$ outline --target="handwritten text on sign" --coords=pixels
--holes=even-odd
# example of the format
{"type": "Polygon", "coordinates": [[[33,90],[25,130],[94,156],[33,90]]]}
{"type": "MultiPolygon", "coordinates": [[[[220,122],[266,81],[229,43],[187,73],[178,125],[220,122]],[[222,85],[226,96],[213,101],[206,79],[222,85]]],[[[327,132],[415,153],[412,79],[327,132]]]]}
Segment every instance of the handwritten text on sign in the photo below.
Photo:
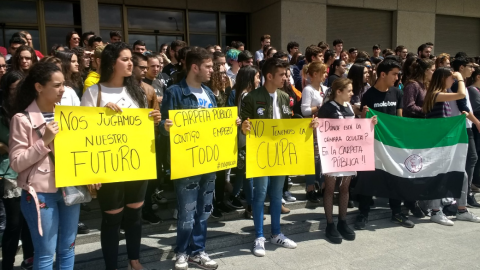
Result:
{"type": "Polygon", "coordinates": [[[251,120],[251,130],[247,135],[246,178],[268,176],[296,175],[315,174],[314,162],[313,129],[309,127],[312,119],[288,119],[278,120],[267,119],[263,120],[251,120]]]}
{"type": "Polygon", "coordinates": [[[236,124],[237,114],[237,107],[229,107],[227,108],[197,109],[187,110],[170,110],[169,115],[173,122],[170,132],[171,160],[171,179],[178,179],[232,168],[237,166],[237,128],[236,124]]]}
{"type": "Polygon", "coordinates": [[[374,151],[374,126],[371,119],[318,119],[319,125],[317,132],[317,136],[322,168],[322,173],[326,173],[348,171],[366,171],[375,170],[374,151]]]}
{"type": "Polygon", "coordinates": [[[147,116],[152,109],[124,109],[120,114],[106,108],[87,107],[55,106],[55,119],[59,124],[59,132],[55,139],[55,166],[56,186],[60,187],[100,183],[104,183],[156,179],[156,172],[154,130],[153,118],[147,116]]]}

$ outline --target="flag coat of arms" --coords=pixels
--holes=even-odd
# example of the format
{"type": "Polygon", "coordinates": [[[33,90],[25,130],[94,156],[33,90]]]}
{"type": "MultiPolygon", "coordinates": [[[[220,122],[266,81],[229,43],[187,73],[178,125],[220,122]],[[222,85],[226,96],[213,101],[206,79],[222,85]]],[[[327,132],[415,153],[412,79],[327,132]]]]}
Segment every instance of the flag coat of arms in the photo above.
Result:
{"type": "Polygon", "coordinates": [[[451,197],[459,199],[464,179],[466,158],[468,146],[468,138],[466,130],[466,119],[465,115],[453,117],[429,119],[406,118],[394,116],[370,110],[366,117],[377,115],[378,119],[374,135],[375,171],[358,172],[358,180],[354,193],[366,195],[411,201],[418,200],[430,200],[451,197]]]}

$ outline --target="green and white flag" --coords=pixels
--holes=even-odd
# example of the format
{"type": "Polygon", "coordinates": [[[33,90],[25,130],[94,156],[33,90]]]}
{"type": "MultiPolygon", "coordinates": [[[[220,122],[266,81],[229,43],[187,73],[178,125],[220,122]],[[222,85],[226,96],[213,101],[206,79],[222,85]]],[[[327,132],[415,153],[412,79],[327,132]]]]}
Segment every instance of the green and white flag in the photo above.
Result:
{"type": "Polygon", "coordinates": [[[465,120],[465,115],[453,117],[429,119],[403,118],[370,110],[366,117],[378,116],[378,123],[375,127],[374,143],[375,161],[375,172],[358,172],[359,178],[355,192],[359,194],[406,200],[426,200],[450,197],[458,198],[463,184],[468,143],[465,120]]]}

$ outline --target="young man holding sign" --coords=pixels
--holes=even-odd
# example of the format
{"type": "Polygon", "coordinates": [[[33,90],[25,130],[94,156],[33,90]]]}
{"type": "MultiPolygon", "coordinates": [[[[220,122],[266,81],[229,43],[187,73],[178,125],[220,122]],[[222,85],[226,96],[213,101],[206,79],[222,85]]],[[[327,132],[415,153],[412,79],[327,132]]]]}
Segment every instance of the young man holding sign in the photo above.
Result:
{"type": "MultiPolygon", "coordinates": [[[[177,246],[175,250],[177,257],[175,265],[175,269],[188,269],[188,263],[194,264],[206,269],[216,269],[218,266],[216,262],[211,259],[205,251],[205,247],[207,228],[207,221],[213,209],[212,201],[215,188],[215,172],[175,180],[178,213],[177,230],[177,246]]],[[[165,136],[169,136],[170,128],[174,125],[169,114],[169,110],[207,108],[217,107],[213,92],[206,86],[202,84],[209,81],[213,72],[213,68],[212,55],[202,48],[194,48],[187,54],[186,61],[187,77],[178,84],[172,85],[164,94],[164,98],[162,102],[161,111],[166,117],[161,126],[161,131],[165,136]]]]}
{"type": "MultiPolygon", "coordinates": [[[[263,64],[262,73],[265,78],[265,85],[250,92],[243,100],[241,105],[242,131],[245,135],[251,130],[250,119],[291,119],[290,99],[288,94],[278,89],[282,88],[286,79],[286,70],[289,66],[287,62],[281,60],[276,58],[270,58],[263,64]]],[[[297,244],[283,235],[280,231],[280,219],[282,203],[282,194],[285,176],[272,176],[268,177],[257,177],[253,179],[254,187],[253,210],[253,214],[256,236],[253,247],[253,254],[256,256],[265,256],[265,249],[264,245],[266,240],[263,234],[263,215],[264,203],[267,191],[270,197],[270,208],[272,232],[270,242],[274,244],[293,249],[297,247],[297,244]]],[[[311,125],[318,124],[314,118],[311,125]]]]}

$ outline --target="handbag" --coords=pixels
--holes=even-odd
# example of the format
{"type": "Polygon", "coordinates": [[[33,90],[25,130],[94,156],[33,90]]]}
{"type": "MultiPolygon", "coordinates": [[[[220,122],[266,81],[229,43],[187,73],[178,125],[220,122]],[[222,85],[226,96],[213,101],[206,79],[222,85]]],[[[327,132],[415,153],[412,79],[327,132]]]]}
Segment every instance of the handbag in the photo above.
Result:
{"type": "MultiPolygon", "coordinates": [[[[87,186],[72,186],[70,187],[65,187],[61,188],[64,201],[65,205],[69,206],[77,204],[90,202],[92,199],[92,197],[87,186]]],[[[48,154],[53,164],[55,164],[55,160],[52,150],[48,154]]],[[[34,129],[39,137],[40,138],[44,137],[43,136],[38,128],[34,128],[34,129]]],[[[23,114],[27,117],[27,118],[31,123],[31,120],[28,112],[24,110],[23,114]]]]}

